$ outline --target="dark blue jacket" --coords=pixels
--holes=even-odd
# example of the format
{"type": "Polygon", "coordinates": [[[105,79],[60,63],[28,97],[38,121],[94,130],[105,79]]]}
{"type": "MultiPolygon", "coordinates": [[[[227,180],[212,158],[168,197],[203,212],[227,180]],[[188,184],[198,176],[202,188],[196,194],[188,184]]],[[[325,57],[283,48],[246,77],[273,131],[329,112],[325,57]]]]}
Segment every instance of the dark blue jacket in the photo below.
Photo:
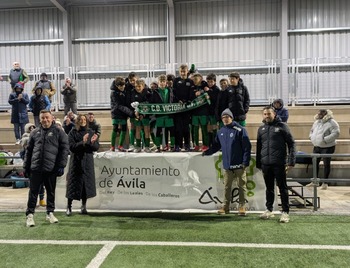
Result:
{"type": "Polygon", "coordinates": [[[29,102],[29,98],[27,93],[23,93],[23,90],[19,93],[14,92],[9,95],[9,98],[8,103],[13,106],[12,107],[11,118],[11,123],[14,124],[16,123],[21,124],[25,124],[29,122],[29,120],[27,110],[27,106],[29,102]],[[22,98],[20,100],[18,97],[19,94],[22,94],[22,98]]]}
{"type": "Polygon", "coordinates": [[[236,169],[242,168],[242,165],[248,167],[250,162],[251,154],[251,144],[246,129],[234,121],[232,124],[224,126],[219,130],[217,134],[212,147],[203,153],[205,155],[209,155],[213,154],[222,148],[222,155],[223,167],[225,170],[236,169]]]}

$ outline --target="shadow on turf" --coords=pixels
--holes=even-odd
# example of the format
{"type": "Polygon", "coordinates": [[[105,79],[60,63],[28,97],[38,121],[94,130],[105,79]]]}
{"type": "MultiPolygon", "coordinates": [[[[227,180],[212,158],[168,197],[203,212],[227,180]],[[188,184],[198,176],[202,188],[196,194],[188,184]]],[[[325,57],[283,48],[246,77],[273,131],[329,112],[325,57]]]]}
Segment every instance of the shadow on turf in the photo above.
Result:
{"type": "Polygon", "coordinates": [[[234,213],[225,215],[212,214],[204,213],[172,213],[158,212],[142,213],[144,212],[136,213],[138,212],[133,213],[127,212],[123,213],[119,212],[118,213],[114,212],[106,212],[104,213],[89,213],[90,216],[97,217],[113,216],[120,217],[140,218],[145,219],[161,219],[165,220],[184,221],[206,221],[204,222],[211,221],[240,221],[248,219],[253,219],[257,216],[253,215],[242,217],[234,213]]]}

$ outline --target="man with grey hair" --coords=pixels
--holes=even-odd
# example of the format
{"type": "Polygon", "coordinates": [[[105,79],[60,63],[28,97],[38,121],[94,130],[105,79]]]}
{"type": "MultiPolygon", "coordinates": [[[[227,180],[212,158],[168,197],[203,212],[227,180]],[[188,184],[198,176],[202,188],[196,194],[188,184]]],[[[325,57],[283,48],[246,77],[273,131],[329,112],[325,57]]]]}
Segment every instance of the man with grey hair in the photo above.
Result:
{"type": "Polygon", "coordinates": [[[20,67],[20,63],[18,62],[14,62],[13,64],[13,68],[11,69],[8,77],[8,81],[11,85],[12,91],[14,91],[14,88],[17,83],[22,83],[23,87],[25,86],[23,85],[29,81],[29,77],[25,70],[20,67]]]}

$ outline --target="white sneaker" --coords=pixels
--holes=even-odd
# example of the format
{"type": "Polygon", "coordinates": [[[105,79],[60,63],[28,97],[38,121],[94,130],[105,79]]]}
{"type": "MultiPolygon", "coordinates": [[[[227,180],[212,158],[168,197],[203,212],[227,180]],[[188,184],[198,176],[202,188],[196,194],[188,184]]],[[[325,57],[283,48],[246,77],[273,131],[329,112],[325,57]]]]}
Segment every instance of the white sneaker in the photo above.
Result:
{"type": "MultiPolygon", "coordinates": [[[[310,183],[305,186],[308,187],[314,187],[315,185],[315,183],[313,182],[310,183]]],[[[317,187],[319,187],[319,184],[316,184],[317,187]]]]}
{"type": "Polygon", "coordinates": [[[149,149],[153,151],[157,150],[157,147],[158,146],[154,145],[149,149]]]}
{"type": "Polygon", "coordinates": [[[18,145],[20,144],[21,140],[19,139],[17,139],[15,144],[18,145]]]}
{"type": "Polygon", "coordinates": [[[31,227],[35,226],[34,218],[32,217],[35,215],[31,214],[28,214],[26,218],[26,225],[27,227],[31,227]]]}
{"type": "Polygon", "coordinates": [[[273,212],[269,211],[270,210],[266,210],[263,214],[260,215],[260,219],[266,219],[273,218],[274,216],[273,212]]]}
{"type": "Polygon", "coordinates": [[[326,183],[322,183],[321,188],[319,189],[323,190],[327,190],[328,186],[328,184],[326,183]]]}
{"type": "Polygon", "coordinates": [[[135,149],[134,145],[129,145],[129,148],[126,150],[129,152],[133,152],[135,149]]]}
{"type": "Polygon", "coordinates": [[[136,148],[132,151],[135,153],[140,153],[141,152],[141,148],[139,147],[134,147],[136,148]]]}
{"type": "Polygon", "coordinates": [[[286,212],[282,212],[281,218],[280,219],[280,223],[288,223],[289,221],[289,214],[286,212]]]}
{"type": "Polygon", "coordinates": [[[149,153],[151,153],[152,152],[150,148],[149,147],[145,147],[144,150],[144,152],[149,153]]]}
{"type": "Polygon", "coordinates": [[[53,212],[50,212],[50,213],[46,215],[46,220],[50,222],[51,223],[58,223],[58,219],[54,216],[53,212]]]}

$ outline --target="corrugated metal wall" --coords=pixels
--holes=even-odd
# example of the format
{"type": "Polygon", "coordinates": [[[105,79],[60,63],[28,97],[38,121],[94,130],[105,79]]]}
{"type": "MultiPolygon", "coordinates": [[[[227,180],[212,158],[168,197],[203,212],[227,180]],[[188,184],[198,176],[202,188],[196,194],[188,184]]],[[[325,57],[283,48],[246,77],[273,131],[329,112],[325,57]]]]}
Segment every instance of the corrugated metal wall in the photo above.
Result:
{"type": "Polygon", "coordinates": [[[350,40],[350,34],[349,30],[350,24],[350,18],[349,14],[350,6],[350,1],[346,0],[310,0],[306,1],[302,0],[289,0],[289,30],[312,29],[324,29],[324,31],[317,32],[292,32],[289,39],[290,53],[290,58],[294,58],[335,57],[345,57],[350,56],[349,50],[350,40]],[[342,31],[331,31],[337,28],[344,28],[344,27],[349,29],[342,31]],[[325,29],[331,29],[328,31],[325,29]]]}
{"type": "MultiPolygon", "coordinates": [[[[225,77],[232,69],[238,69],[251,92],[252,102],[268,102],[270,98],[279,97],[280,91],[281,70],[281,35],[280,37],[282,0],[217,0],[215,1],[174,1],[175,21],[175,45],[175,62],[167,65],[169,45],[167,7],[165,1],[159,4],[88,7],[73,7],[69,8],[72,45],[72,67],[70,71],[80,88],[79,97],[83,105],[108,105],[109,85],[116,74],[126,75],[128,71],[135,70],[149,82],[155,75],[168,70],[175,70],[174,65],[181,63],[195,63],[205,76],[210,71],[215,71],[218,77],[225,77]]],[[[350,94],[347,86],[350,82],[349,74],[350,70],[349,50],[350,40],[350,0],[288,0],[288,27],[289,59],[282,59],[294,62],[289,74],[284,76],[290,80],[288,90],[294,94],[291,98],[310,102],[315,99],[346,99],[350,94]],[[328,95],[330,86],[338,90],[332,92],[333,98],[328,95]],[[321,31],[311,31],[316,28],[321,31]]],[[[32,80],[38,79],[38,75],[42,70],[50,73],[59,89],[63,80],[63,16],[57,8],[14,10],[0,11],[0,74],[7,75],[13,61],[20,61],[22,66],[29,71],[32,80]]],[[[1,95],[0,105],[7,104],[7,95],[1,95]]],[[[1,90],[6,91],[8,82],[0,82],[1,90]]],[[[31,87],[35,81],[30,81],[27,88],[31,87]]]]}
{"type": "Polygon", "coordinates": [[[0,69],[11,69],[13,61],[20,61],[22,66],[28,68],[32,68],[42,66],[61,66],[60,57],[62,42],[62,25],[61,12],[56,9],[51,8],[47,9],[10,10],[4,11],[0,11],[0,31],[1,35],[0,52],[1,58],[0,69]],[[54,42],[49,43],[50,40],[54,42]]]}
{"type": "Polygon", "coordinates": [[[103,7],[75,7],[71,9],[74,47],[74,64],[77,66],[90,66],[140,64],[157,64],[166,62],[166,45],[167,23],[166,4],[153,4],[151,5],[117,6],[103,7]],[[83,39],[91,39],[87,41],[78,41],[83,39]],[[143,39],[137,40],[138,36],[143,39]],[[114,39],[115,40],[105,40],[103,39],[114,39]]]}
{"type": "Polygon", "coordinates": [[[176,5],[176,58],[177,62],[200,62],[223,61],[251,60],[268,59],[275,59],[279,58],[279,40],[278,36],[262,33],[268,31],[279,31],[281,5],[279,0],[227,0],[225,1],[218,1],[195,3],[190,3],[182,2],[176,5]],[[219,36],[210,37],[210,34],[221,34],[224,36],[218,37],[219,36]],[[241,35],[224,35],[232,33],[241,35]],[[256,32],[261,32],[260,36],[256,32]]]}

